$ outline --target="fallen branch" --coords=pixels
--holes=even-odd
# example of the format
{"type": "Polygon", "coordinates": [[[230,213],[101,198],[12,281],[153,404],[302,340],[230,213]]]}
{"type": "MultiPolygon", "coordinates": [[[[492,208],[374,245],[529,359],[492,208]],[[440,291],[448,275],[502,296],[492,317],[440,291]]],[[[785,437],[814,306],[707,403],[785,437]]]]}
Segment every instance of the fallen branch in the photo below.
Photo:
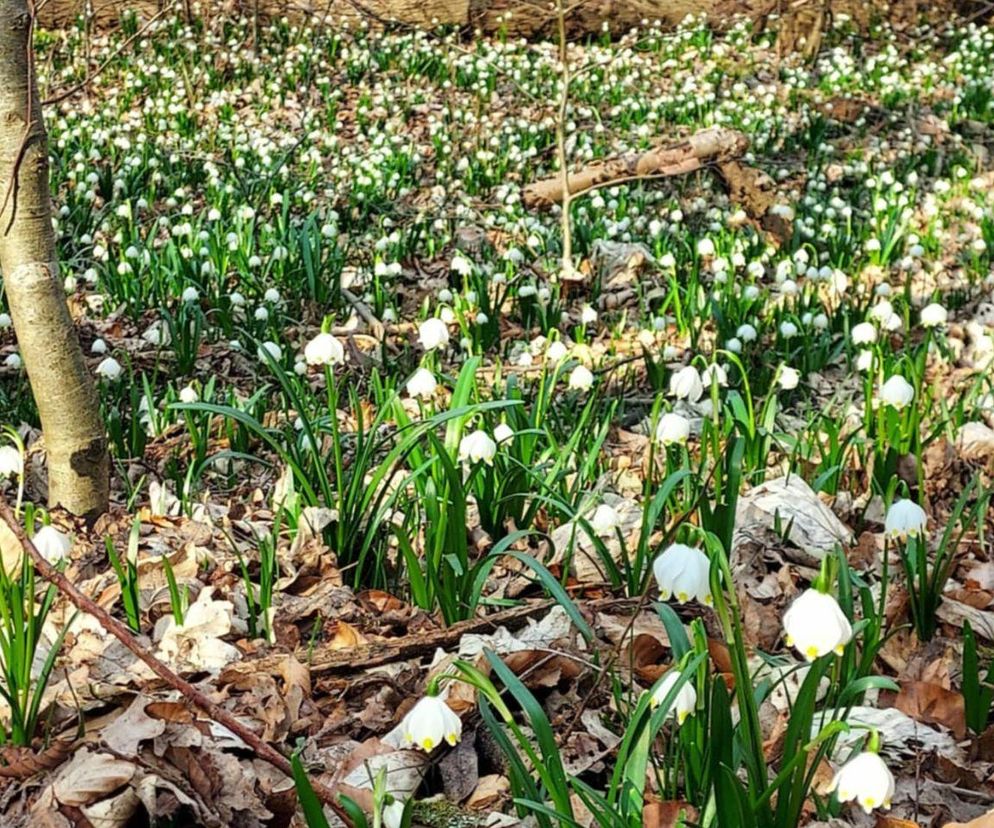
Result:
{"type": "MultiPolygon", "coordinates": [[[[227,728],[239,738],[261,758],[291,778],[293,774],[291,763],[285,756],[258,736],[222,707],[209,699],[203,692],[181,677],[140,644],[127,626],[112,616],[102,607],[80,590],[43,558],[4,499],[0,499],[0,516],[12,531],[33,563],[37,572],[46,580],[52,584],[78,609],[96,618],[103,628],[116,638],[157,676],[180,693],[183,700],[197,708],[215,722],[227,728]]],[[[339,802],[337,792],[313,780],[311,784],[320,800],[328,805],[347,826],[353,825],[348,814],[339,802]]]]}
{"type": "MultiPolygon", "coordinates": [[[[569,195],[573,197],[600,188],[640,178],[683,175],[713,164],[725,163],[742,155],[748,147],[748,139],[740,132],[722,128],[711,128],[699,132],[684,140],[640,153],[635,153],[592,163],[569,175],[569,195]]],[[[562,175],[557,175],[531,184],[524,189],[523,202],[527,208],[547,209],[562,201],[562,175]]]]}
{"type": "Polygon", "coordinates": [[[433,653],[439,648],[446,648],[457,644],[464,635],[481,633],[502,626],[512,630],[536,614],[553,606],[554,601],[538,600],[482,617],[465,620],[438,631],[408,635],[393,640],[375,643],[342,651],[334,651],[324,656],[317,654],[310,659],[310,673],[355,672],[369,667],[378,666],[399,660],[433,653]]]}

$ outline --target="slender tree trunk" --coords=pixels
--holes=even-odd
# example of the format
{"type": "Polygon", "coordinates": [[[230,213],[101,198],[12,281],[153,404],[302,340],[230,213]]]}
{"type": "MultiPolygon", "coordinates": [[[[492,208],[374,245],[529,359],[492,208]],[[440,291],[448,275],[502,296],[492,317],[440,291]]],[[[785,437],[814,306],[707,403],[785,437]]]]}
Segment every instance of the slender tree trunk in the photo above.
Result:
{"type": "Polygon", "coordinates": [[[93,380],[86,368],[68,309],[59,273],[52,220],[47,141],[33,70],[31,0],[0,0],[0,267],[22,357],[40,416],[48,458],[49,505],[60,505],[75,514],[93,518],[107,509],[109,482],[107,443],[93,380]]]}

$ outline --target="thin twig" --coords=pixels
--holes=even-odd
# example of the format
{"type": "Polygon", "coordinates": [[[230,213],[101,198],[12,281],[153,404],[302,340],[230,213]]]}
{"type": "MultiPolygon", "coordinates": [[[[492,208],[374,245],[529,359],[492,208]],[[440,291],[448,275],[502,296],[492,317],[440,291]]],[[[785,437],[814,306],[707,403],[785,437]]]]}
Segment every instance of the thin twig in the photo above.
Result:
{"type": "MultiPolygon", "coordinates": [[[[178,691],[185,702],[197,708],[214,721],[230,730],[261,758],[291,778],[293,774],[291,761],[192,684],[181,677],[139,643],[129,628],[80,590],[42,556],[11,510],[5,499],[0,499],[0,516],[13,532],[42,577],[57,588],[77,609],[94,617],[104,629],[116,638],[157,676],[171,687],[178,691]]],[[[352,826],[351,819],[339,801],[336,791],[312,780],[312,785],[318,797],[331,808],[346,825],[352,826]]]]}

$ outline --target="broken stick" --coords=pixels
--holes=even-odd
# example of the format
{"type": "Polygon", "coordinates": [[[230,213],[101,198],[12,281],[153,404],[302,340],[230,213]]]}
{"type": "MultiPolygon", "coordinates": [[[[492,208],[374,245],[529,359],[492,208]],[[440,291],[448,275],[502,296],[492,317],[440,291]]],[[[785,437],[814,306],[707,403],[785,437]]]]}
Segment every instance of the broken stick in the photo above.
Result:
{"type": "MultiPolygon", "coordinates": [[[[590,164],[569,175],[569,192],[574,196],[599,188],[642,178],[673,176],[690,173],[711,164],[720,164],[741,156],[748,148],[748,139],[738,131],[721,128],[710,128],[699,132],[683,140],[640,153],[634,153],[590,164]]],[[[557,175],[531,184],[524,188],[523,201],[527,208],[547,209],[562,202],[562,175],[557,175]]]]}
{"type": "MultiPolygon", "coordinates": [[[[184,700],[198,709],[215,722],[225,727],[238,737],[262,759],[275,767],[289,777],[293,778],[292,765],[288,758],[262,739],[222,707],[209,699],[203,692],[181,677],[140,644],[129,628],[80,590],[41,555],[4,499],[0,498],[0,516],[12,531],[42,577],[57,588],[77,609],[91,615],[111,634],[167,684],[179,692],[184,700]]],[[[339,802],[335,791],[311,779],[312,787],[321,801],[328,805],[347,826],[353,825],[348,813],[339,802]]]]}

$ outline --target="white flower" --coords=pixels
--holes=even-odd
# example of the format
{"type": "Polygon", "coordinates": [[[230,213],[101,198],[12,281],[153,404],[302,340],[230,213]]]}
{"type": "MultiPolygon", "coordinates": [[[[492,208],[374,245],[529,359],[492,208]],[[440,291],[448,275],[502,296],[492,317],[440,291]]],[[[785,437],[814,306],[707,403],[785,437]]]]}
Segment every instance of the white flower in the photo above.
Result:
{"type": "Polygon", "coordinates": [[[0,478],[5,478],[15,476],[20,476],[23,472],[23,459],[19,450],[13,446],[2,446],[0,449],[0,478]]]}
{"type": "Polygon", "coordinates": [[[414,398],[429,399],[434,395],[437,387],[437,382],[433,374],[428,370],[424,368],[418,368],[408,381],[406,387],[408,395],[414,398]]]}
{"type": "Polygon", "coordinates": [[[209,672],[215,674],[240,656],[239,649],[221,639],[232,630],[233,605],[229,601],[213,600],[211,588],[204,588],[185,612],[183,625],[177,624],[174,616],[168,615],[158,645],[158,655],[175,668],[195,672],[209,672]]]}
{"type": "Polygon", "coordinates": [[[447,326],[441,319],[435,318],[430,318],[419,325],[419,341],[423,348],[428,351],[447,346],[449,342],[449,332],[447,326]]]}
{"type": "Polygon", "coordinates": [[[715,247],[713,241],[710,239],[705,237],[698,240],[696,247],[698,255],[702,257],[711,257],[715,255],[715,247]]]}
{"type": "Polygon", "coordinates": [[[787,366],[782,366],[778,375],[778,382],[781,388],[785,390],[794,390],[798,385],[800,377],[799,372],[794,368],[787,366]]]}
{"type": "Polygon", "coordinates": [[[702,383],[709,388],[712,384],[712,382],[716,382],[719,387],[726,387],[728,383],[727,377],[727,373],[723,366],[717,363],[713,363],[706,367],[701,374],[702,383]]]}
{"type": "Polygon", "coordinates": [[[106,353],[108,349],[106,342],[101,338],[99,338],[94,340],[91,346],[91,353],[95,355],[102,355],[106,353]]]}
{"type": "Polygon", "coordinates": [[[584,391],[589,389],[592,385],[594,381],[594,377],[590,370],[582,365],[577,365],[570,374],[567,386],[571,389],[584,391]]]}
{"type": "Polygon", "coordinates": [[[782,337],[786,339],[792,338],[798,334],[798,328],[791,320],[785,320],[779,325],[779,330],[782,337]]]}
{"type": "Polygon", "coordinates": [[[665,445],[679,444],[684,443],[689,439],[690,431],[690,421],[682,415],[674,413],[667,413],[662,415],[657,425],[655,433],[656,440],[665,445]]]}
{"type": "Polygon", "coordinates": [[[425,696],[419,700],[403,719],[400,726],[402,739],[408,745],[414,745],[429,753],[444,741],[453,746],[461,739],[462,723],[458,715],[439,696],[425,696]]]}
{"type": "MultiPolygon", "coordinates": [[[[695,712],[697,701],[697,694],[690,677],[677,692],[667,714],[667,718],[676,717],[678,724],[682,725],[686,718],[695,712]]],[[[665,699],[677,682],[682,678],[682,674],[676,669],[671,669],[666,673],[653,693],[650,703],[653,708],[658,707],[665,699]]]]}
{"type": "Polygon", "coordinates": [[[383,807],[381,815],[384,828],[401,828],[405,805],[402,801],[395,799],[383,807]]]}
{"type": "Polygon", "coordinates": [[[920,317],[921,324],[925,327],[930,328],[940,326],[946,324],[948,316],[947,310],[941,304],[935,303],[931,303],[921,310],[920,317]]]}
{"type": "Polygon", "coordinates": [[[596,534],[600,535],[611,534],[622,525],[621,517],[615,509],[609,505],[601,503],[597,507],[589,521],[592,528],[596,534]]]}
{"type": "Polygon", "coordinates": [[[145,341],[152,345],[159,346],[168,346],[171,340],[171,336],[167,326],[164,325],[160,320],[152,324],[143,332],[142,337],[145,341]]]}
{"type": "Polygon", "coordinates": [[[487,433],[482,430],[477,430],[464,437],[460,441],[458,452],[459,461],[472,463],[483,462],[491,466],[497,449],[496,444],[487,433]]]}
{"type": "Polygon", "coordinates": [[[836,792],[840,803],[856,800],[867,814],[877,807],[889,809],[895,790],[895,781],[892,774],[878,754],[864,751],[849,761],[835,774],[829,789],[836,792]]]}
{"type": "Polygon", "coordinates": [[[498,445],[513,439],[515,432],[510,426],[505,423],[499,423],[494,430],[494,440],[498,445]]]}
{"type": "Polygon", "coordinates": [[[842,653],[844,646],[852,639],[852,627],[834,597],[815,589],[808,589],[797,598],[784,614],[783,622],[787,644],[794,647],[809,661],[831,652],[842,653]]]}
{"type": "Polygon", "coordinates": [[[900,499],[894,501],[886,513],[885,522],[885,533],[892,538],[902,540],[925,533],[927,521],[927,515],[921,506],[908,499],[900,499]]]}
{"type": "Polygon", "coordinates": [[[567,356],[568,350],[564,343],[558,340],[556,340],[549,345],[546,354],[546,359],[552,363],[557,363],[567,356]]]}
{"type": "Polygon", "coordinates": [[[181,402],[189,404],[197,402],[199,399],[199,394],[196,388],[192,385],[187,384],[179,392],[179,398],[181,402]]]}
{"type": "Polygon", "coordinates": [[[580,319],[581,323],[585,325],[592,324],[598,320],[598,312],[591,306],[588,304],[582,307],[580,319]]]}
{"type": "Polygon", "coordinates": [[[7,313],[0,313],[0,329],[8,329],[13,325],[11,316],[7,313]]]}
{"type": "Polygon", "coordinates": [[[268,288],[264,293],[264,301],[274,304],[278,304],[281,299],[279,292],[274,288],[268,288]]]}
{"type": "Polygon", "coordinates": [[[857,345],[864,345],[874,343],[877,338],[877,332],[875,327],[869,322],[863,322],[854,326],[850,332],[850,336],[853,343],[857,345]]]}
{"type": "Polygon", "coordinates": [[[857,356],[856,365],[856,369],[864,372],[871,369],[873,361],[873,351],[866,349],[860,351],[857,356]]]}
{"type": "Polygon", "coordinates": [[[653,566],[654,575],[658,583],[662,600],[669,600],[672,595],[682,604],[694,598],[710,607],[712,600],[710,581],[710,561],[701,550],[677,543],[669,546],[655,559],[653,566]]]}
{"type": "Polygon", "coordinates": [[[687,366],[670,376],[669,390],[670,394],[678,399],[686,399],[690,402],[696,402],[703,395],[704,389],[702,379],[696,368],[692,366],[687,366]]]}
{"type": "Polygon", "coordinates": [[[739,339],[746,343],[754,341],[757,339],[758,333],[756,329],[752,324],[744,323],[737,328],[736,335],[739,339]]]}
{"type": "Polygon", "coordinates": [[[53,566],[68,556],[72,546],[72,541],[67,535],[50,525],[45,525],[36,531],[32,539],[34,545],[43,558],[53,566]]]}
{"type": "Polygon", "coordinates": [[[6,357],[4,361],[5,366],[14,370],[19,370],[22,365],[22,359],[19,353],[13,352],[6,357]]]}
{"type": "Polygon", "coordinates": [[[271,341],[265,341],[258,347],[258,356],[261,361],[265,362],[267,353],[274,361],[279,362],[282,358],[282,350],[279,345],[271,341]]]}
{"type": "Polygon", "coordinates": [[[316,366],[334,365],[343,363],[345,356],[344,349],[339,340],[330,333],[324,332],[318,334],[307,343],[304,349],[304,358],[309,365],[316,366]]]}
{"type": "Polygon", "coordinates": [[[120,363],[113,357],[107,357],[99,363],[96,369],[96,374],[101,377],[110,381],[116,380],[121,376],[123,369],[120,363]]]}
{"type": "Polygon", "coordinates": [[[914,387],[899,375],[894,375],[883,384],[879,392],[880,400],[884,403],[892,406],[896,409],[901,410],[911,403],[914,398],[914,387]]]}
{"type": "Polygon", "coordinates": [[[197,302],[199,298],[199,292],[196,287],[188,286],[182,293],[182,302],[197,302]]]}

